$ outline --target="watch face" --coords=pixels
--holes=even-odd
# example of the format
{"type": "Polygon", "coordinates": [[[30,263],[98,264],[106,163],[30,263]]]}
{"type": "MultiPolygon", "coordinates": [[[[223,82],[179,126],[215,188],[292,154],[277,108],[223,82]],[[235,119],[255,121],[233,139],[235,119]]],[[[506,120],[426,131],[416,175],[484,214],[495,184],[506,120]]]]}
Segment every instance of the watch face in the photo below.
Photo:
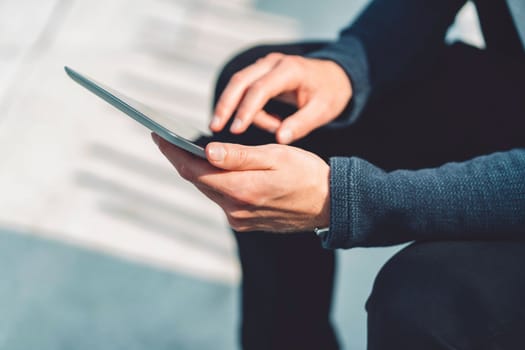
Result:
{"type": "Polygon", "coordinates": [[[319,236],[321,236],[329,232],[329,227],[321,228],[317,228],[317,226],[314,230],[315,234],[319,236]]]}

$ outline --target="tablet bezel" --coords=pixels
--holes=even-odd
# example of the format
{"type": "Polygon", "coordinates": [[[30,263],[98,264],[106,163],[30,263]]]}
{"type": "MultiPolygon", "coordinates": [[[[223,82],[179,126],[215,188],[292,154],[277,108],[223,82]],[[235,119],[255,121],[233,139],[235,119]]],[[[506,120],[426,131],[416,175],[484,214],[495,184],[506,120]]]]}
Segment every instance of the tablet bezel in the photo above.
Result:
{"type": "Polygon", "coordinates": [[[64,68],[68,76],[80,85],[121,111],[138,122],[157,134],[164,139],[169,142],[201,158],[206,159],[204,148],[170,130],[147,116],[146,114],[134,107],[132,102],[126,100],[127,98],[117,91],[101,84],[66,66],[64,68]]]}

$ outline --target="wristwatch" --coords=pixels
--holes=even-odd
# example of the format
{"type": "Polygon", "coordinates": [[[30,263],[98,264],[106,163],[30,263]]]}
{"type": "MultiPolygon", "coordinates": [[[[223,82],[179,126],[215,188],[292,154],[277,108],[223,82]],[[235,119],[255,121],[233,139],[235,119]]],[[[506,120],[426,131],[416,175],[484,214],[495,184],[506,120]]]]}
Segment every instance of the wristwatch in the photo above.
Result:
{"type": "Polygon", "coordinates": [[[315,229],[314,227],[314,232],[317,236],[321,236],[329,232],[329,227],[320,228],[316,227],[315,229]]]}

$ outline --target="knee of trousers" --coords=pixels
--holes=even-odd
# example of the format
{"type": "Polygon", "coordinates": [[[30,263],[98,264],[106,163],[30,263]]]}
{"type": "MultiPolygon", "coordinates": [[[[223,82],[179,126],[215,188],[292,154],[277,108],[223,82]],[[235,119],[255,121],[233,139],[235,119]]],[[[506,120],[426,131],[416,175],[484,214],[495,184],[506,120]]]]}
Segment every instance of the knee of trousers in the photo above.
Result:
{"type": "Polygon", "coordinates": [[[457,261],[451,259],[448,253],[449,243],[445,242],[437,243],[419,243],[408,246],[398,253],[384,265],[376,278],[372,292],[366,304],[369,322],[379,329],[372,330],[380,333],[387,328],[389,334],[415,334],[448,337],[449,331],[456,332],[472,314],[472,309],[478,309],[482,306],[472,298],[472,286],[469,281],[468,277],[458,273],[454,265],[457,261]],[[453,326],[457,323],[458,327],[453,326]]]}
{"type": "Polygon", "coordinates": [[[376,278],[373,289],[366,306],[368,313],[368,337],[370,349],[400,348],[407,349],[513,349],[522,348],[525,343],[524,329],[523,297],[525,289],[523,267],[525,243],[513,241],[450,241],[412,244],[399,252],[384,265],[376,278]]]}

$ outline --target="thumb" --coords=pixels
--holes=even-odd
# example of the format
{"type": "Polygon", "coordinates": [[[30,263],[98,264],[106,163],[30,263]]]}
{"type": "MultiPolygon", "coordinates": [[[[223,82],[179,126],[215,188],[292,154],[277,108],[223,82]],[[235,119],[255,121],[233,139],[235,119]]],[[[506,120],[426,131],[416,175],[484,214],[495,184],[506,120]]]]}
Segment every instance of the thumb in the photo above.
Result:
{"type": "Polygon", "coordinates": [[[212,142],[206,146],[206,155],[209,162],[216,167],[226,170],[268,170],[273,168],[273,161],[268,146],[247,146],[236,144],[212,142]]]}
{"type": "Polygon", "coordinates": [[[302,108],[284,120],[276,133],[277,141],[281,144],[289,144],[308,135],[312,131],[322,125],[323,123],[320,119],[320,109],[314,102],[310,102],[302,108]]]}

